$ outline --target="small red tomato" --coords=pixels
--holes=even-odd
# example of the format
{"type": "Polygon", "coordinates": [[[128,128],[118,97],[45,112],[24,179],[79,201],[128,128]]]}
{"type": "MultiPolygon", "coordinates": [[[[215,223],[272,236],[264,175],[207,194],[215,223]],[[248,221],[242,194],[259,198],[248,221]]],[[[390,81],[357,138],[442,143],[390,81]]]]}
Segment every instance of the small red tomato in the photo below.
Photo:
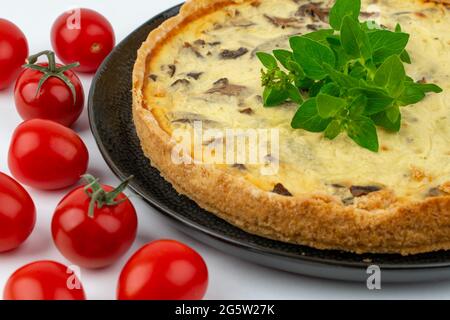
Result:
{"type": "Polygon", "coordinates": [[[102,268],[112,264],[128,251],[135,239],[137,228],[137,218],[135,209],[131,202],[122,192],[126,187],[129,180],[125,181],[115,189],[109,186],[99,184],[97,180],[89,175],[83,177],[88,181],[88,185],[74,190],[64,197],[57,207],[52,220],[52,235],[57,248],[71,262],[85,268],[102,268]]]}
{"type": "Polygon", "coordinates": [[[9,168],[13,176],[19,181],[24,184],[34,188],[46,190],[52,190],[61,189],[75,184],[86,171],[88,164],[88,151],[85,145],[81,139],[74,131],[55,122],[47,120],[37,119],[32,119],[24,122],[17,127],[13,135],[9,150],[8,159],[9,168]]]}
{"type": "Polygon", "coordinates": [[[86,299],[83,287],[80,281],[73,270],[62,264],[52,261],[38,261],[26,265],[20,268],[11,275],[6,284],[3,296],[5,300],[84,300],[86,299]]]}
{"type": "Polygon", "coordinates": [[[66,64],[78,61],[81,65],[75,70],[90,73],[96,71],[104,59],[111,51],[115,45],[115,37],[113,28],[107,19],[97,12],[89,9],[80,8],[61,14],[54,23],[51,32],[51,37],[52,45],[58,57],[66,64]]]}
{"type": "Polygon", "coordinates": [[[21,245],[28,237],[31,233],[34,227],[36,218],[35,207],[33,201],[27,191],[17,182],[8,176],[0,172],[0,252],[4,252],[12,250],[21,245]]]}
{"type": "Polygon", "coordinates": [[[28,44],[25,36],[21,30],[16,25],[9,21],[4,19],[0,19],[0,90],[6,89],[8,87],[14,82],[21,69],[21,67],[25,62],[28,55],[28,44]]]}
{"type": "Polygon", "coordinates": [[[128,261],[122,271],[119,279],[117,293],[117,298],[121,300],[199,300],[203,298],[206,292],[208,281],[208,272],[206,264],[200,255],[195,251],[189,247],[177,241],[171,240],[161,240],[149,243],[136,252],[128,261]]]}
{"type": "Polygon", "coordinates": [[[65,126],[71,126],[78,118],[83,110],[84,102],[84,94],[82,85],[80,79],[71,69],[79,65],[76,63],[65,66],[55,63],[55,57],[53,52],[49,51],[44,51],[28,58],[28,63],[25,68],[19,76],[16,83],[14,93],[16,107],[18,112],[24,120],[35,119],[35,118],[51,120],[59,123],[65,126]],[[46,55],[48,59],[48,63],[36,63],[38,58],[42,55],[46,55]]]}

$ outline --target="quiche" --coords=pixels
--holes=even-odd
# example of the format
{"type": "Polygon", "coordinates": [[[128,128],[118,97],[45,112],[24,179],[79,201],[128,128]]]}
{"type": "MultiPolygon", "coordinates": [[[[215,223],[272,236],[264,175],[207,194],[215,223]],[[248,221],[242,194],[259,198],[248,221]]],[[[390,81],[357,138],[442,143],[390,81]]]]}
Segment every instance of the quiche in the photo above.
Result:
{"type": "Polygon", "coordinates": [[[341,250],[357,253],[387,253],[407,255],[450,249],[450,16],[449,1],[389,0],[362,0],[361,16],[392,30],[399,23],[410,36],[407,48],[413,63],[405,65],[408,74],[417,81],[437,83],[443,90],[441,94],[430,94],[413,107],[402,108],[402,125],[398,134],[379,129],[379,152],[363,149],[343,134],[332,141],[320,134],[291,128],[291,120],[299,107],[297,103],[288,102],[276,108],[267,108],[263,105],[261,77],[262,65],[256,53],[289,48],[289,38],[329,27],[329,13],[334,1],[311,2],[304,0],[188,0],[182,7],[178,15],[166,21],[150,33],[140,49],[134,66],[132,87],[134,124],[144,152],[151,162],[180,194],[186,195],[203,208],[247,232],[275,240],[323,249],[341,250]],[[250,149],[245,151],[243,157],[246,161],[239,161],[235,145],[227,143],[241,134],[252,130],[276,138],[258,152],[264,161],[247,161],[250,149]],[[233,152],[231,161],[209,161],[223,148],[225,156],[233,152]],[[194,136],[199,124],[208,134],[185,141],[181,132],[194,136]],[[174,152],[182,144],[184,153],[180,161],[175,161],[174,152]]]}

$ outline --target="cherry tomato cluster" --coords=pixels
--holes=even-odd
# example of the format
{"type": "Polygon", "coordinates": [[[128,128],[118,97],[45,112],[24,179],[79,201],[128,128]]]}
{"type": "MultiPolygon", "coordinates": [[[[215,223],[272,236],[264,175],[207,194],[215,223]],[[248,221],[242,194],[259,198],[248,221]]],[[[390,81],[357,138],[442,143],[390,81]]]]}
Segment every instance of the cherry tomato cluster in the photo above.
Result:
{"type": "MultiPolygon", "coordinates": [[[[32,198],[19,182],[32,188],[43,190],[55,190],[74,186],[82,176],[86,183],[68,193],[57,205],[51,223],[52,236],[56,247],[65,258],[78,267],[99,269],[107,267],[119,260],[131,247],[136,237],[138,222],[136,211],[130,199],[123,193],[130,181],[131,177],[116,187],[101,184],[98,179],[86,173],[88,168],[89,156],[88,149],[77,133],[70,128],[82,113],[84,105],[84,92],[81,81],[75,72],[95,72],[99,66],[115,45],[114,31],[108,20],[95,11],[87,9],[76,9],[58,16],[51,30],[51,41],[54,51],[45,51],[29,56],[27,40],[19,28],[5,19],[0,20],[0,90],[7,88],[15,81],[14,96],[17,111],[25,121],[16,128],[12,137],[8,154],[8,166],[14,179],[0,172],[0,253],[17,249],[33,232],[36,219],[36,209],[32,198]],[[39,62],[40,57],[46,57],[47,62],[39,62]],[[64,64],[56,63],[57,56],[64,64]]],[[[202,299],[206,292],[208,281],[208,272],[205,262],[197,252],[182,243],[172,240],[160,240],[149,243],[136,252],[125,265],[118,280],[117,299],[202,299]]],[[[8,280],[4,289],[3,298],[10,300],[83,300],[87,298],[77,272],[57,262],[44,260],[28,264],[15,271],[8,280]]]]}

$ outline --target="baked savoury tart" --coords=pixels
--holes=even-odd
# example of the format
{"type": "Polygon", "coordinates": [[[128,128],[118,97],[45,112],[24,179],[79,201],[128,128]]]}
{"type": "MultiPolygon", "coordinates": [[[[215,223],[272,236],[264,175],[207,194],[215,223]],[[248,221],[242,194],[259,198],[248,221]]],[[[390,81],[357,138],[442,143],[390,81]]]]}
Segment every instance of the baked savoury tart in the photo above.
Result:
{"type": "Polygon", "coordinates": [[[303,0],[188,0],[177,15],[152,32],[139,50],[133,73],[133,119],[145,155],[178,192],[191,198],[200,206],[247,232],[276,240],[323,249],[334,249],[360,253],[399,253],[405,255],[450,249],[450,32],[450,1],[388,0],[346,0],[314,2],[303,0]],[[259,147],[257,161],[250,161],[251,147],[240,153],[236,144],[240,136],[259,147]],[[270,137],[265,149],[261,147],[261,135],[253,141],[246,135],[249,131],[270,137]],[[206,134],[195,136],[199,125],[206,134]],[[174,149],[181,158],[174,160],[174,149]]]}

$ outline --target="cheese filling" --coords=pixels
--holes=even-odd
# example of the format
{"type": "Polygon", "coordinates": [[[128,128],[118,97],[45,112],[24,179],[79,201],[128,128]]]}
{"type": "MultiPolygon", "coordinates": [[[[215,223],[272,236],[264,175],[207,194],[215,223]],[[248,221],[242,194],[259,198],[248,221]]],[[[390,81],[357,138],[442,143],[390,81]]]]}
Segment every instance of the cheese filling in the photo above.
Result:
{"type": "Polygon", "coordinates": [[[331,141],[324,138],[323,134],[291,129],[290,122],[299,105],[287,104],[273,108],[264,108],[261,97],[262,93],[260,74],[262,66],[254,54],[259,51],[269,52],[277,48],[288,48],[288,36],[306,33],[329,26],[326,22],[332,1],[326,1],[318,4],[303,0],[256,0],[237,5],[228,6],[190,23],[180,32],[168,40],[152,58],[149,67],[144,95],[146,105],[150,108],[164,130],[170,134],[177,128],[192,128],[195,121],[200,120],[207,128],[279,129],[279,171],[273,175],[261,175],[260,165],[238,164],[218,167],[238,176],[242,176],[264,190],[286,195],[321,193],[340,197],[345,203],[353,198],[386,188],[394,191],[397,196],[416,199],[444,194],[450,175],[450,12],[446,7],[420,1],[363,0],[363,16],[393,30],[398,22],[411,37],[407,48],[412,58],[412,65],[406,65],[407,73],[415,79],[436,83],[445,91],[440,94],[432,94],[416,105],[402,108],[403,123],[400,133],[389,133],[379,128],[380,152],[374,153],[358,146],[344,134],[331,141]]]}

